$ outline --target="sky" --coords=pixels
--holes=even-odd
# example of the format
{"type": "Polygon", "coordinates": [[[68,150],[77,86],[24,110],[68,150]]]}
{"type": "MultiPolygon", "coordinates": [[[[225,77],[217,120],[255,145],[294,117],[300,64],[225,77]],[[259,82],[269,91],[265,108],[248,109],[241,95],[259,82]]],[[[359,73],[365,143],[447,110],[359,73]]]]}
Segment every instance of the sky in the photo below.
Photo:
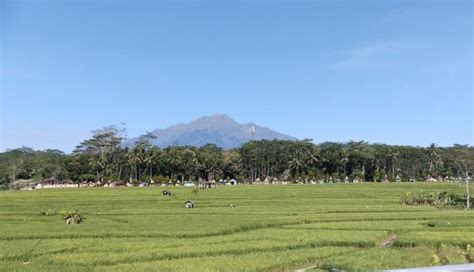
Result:
{"type": "Polygon", "coordinates": [[[125,123],[129,136],[134,137],[154,129],[191,121],[205,115],[224,113],[243,123],[253,122],[302,139],[311,138],[314,142],[362,140],[374,143],[427,146],[432,143],[447,146],[457,143],[474,145],[473,48],[473,2],[458,0],[316,1],[280,1],[276,0],[234,1],[178,0],[174,1],[76,0],[67,1],[35,0],[24,1],[2,0],[0,4],[0,33],[1,37],[0,66],[0,151],[25,146],[41,149],[51,148],[70,152],[81,141],[88,138],[91,130],[114,124],[125,123]]]}

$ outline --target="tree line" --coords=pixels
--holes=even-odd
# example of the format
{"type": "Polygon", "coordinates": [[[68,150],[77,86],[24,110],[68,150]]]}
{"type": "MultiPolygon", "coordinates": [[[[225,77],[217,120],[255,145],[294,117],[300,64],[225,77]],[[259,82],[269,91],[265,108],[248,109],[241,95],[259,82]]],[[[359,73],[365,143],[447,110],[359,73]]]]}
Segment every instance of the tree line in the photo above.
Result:
{"type": "Polygon", "coordinates": [[[156,183],[204,180],[236,179],[241,182],[272,181],[278,180],[293,181],[348,182],[359,181],[386,182],[438,179],[460,180],[470,176],[474,168],[474,147],[467,145],[454,145],[450,147],[439,147],[434,144],[427,147],[401,146],[352,141],[345,143],[336,143],[330,142],[315,144],[310,140],[294,141],[272,140],[251,141],[236,149],[224,150],[211,143],[201,147],[185,146],[172,146],[162,149],[151,144],[155,137],[151,132],[141,136],[133,146],[123,147],[124,131],[116,127],[112,126],[91,132],[91,138],[81,142],[70,155],[58,150],[36,150],[26,147],[9,150],[0,154],[0,186],[7,187],[16,180],[25,179],[40,181],[51,178],[76,182],[100,182],[104,184],[111,181],[137,182],[152,181],[156,183]]]}

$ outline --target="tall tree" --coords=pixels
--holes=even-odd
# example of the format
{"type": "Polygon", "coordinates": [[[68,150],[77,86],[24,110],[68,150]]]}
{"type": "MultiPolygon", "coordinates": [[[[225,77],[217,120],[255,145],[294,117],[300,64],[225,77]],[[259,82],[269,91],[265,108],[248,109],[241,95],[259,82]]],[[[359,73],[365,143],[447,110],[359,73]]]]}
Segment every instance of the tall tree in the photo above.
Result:
{"type": "Polygon", "coordinates": [[[453,148],[454,161],[458,169],[458,172],[464,181],[465,182],[466,198],[466,209],[470,209],[471,205],[470,200],[470,189],[469,184],[471,180],[471,175],[473,170],[472,166],[474,165],[474,157],[473,155],[474,147],[469,147],[465,145],[455,145],[453,148]]]}
{"type": "Polygon", "coordinates": [[[198,167],[201,173],[201,177],[207,180],[215,180],[216,174],[221,174],[222,171],[223,157],[222,149],[213,144],[207,144],[198,149],[197,156],[198,167]]]}
{"type": "Polygon", "coordinates": [[[121,141],[124,139],[125,129],[114,126],[109,126],[98,130],[92,131],[92,136],[91,138],[80,143],[73,152],[76,153],[90,153],[95,157],[91,159],[91,164],[96,167],[98,180],[102,182],[105,175],[110,174],[112,169],[110,167],[120,148],[121,141]]]}
{"type": "Polygon", "coordinates": [[[340,155],[340,163],[342,167],[344,175],[344,178],[348,177],[347,176],[347,165],[349,162],[350,153],[348,149],[346,148],[345,148],[341,150],[340,155]]]}
{"type": "Polygon", "coordinates": [[[388,154],[387,154],[390,159],[391,165],[391,175],[393,181],[397,175],[397,161],[400,155],[400,153],[397,147],[393,147],[389,149],[388,154]]]}
{"type": "Polygon", "coordinates": [[[440,152],[439,148],[433,142],[427,149],[427,156],[429,164],[429,170],[428,168],[429,176],[431,177],[438,176],[439,174],[439,170],[442,166],[443,162],[440,152]]]}
{"type": "Polygon", "coordinates": [[[153,147],[151,148],[145,152],[144,161],[144,163],[146,163],[149,170],[149,177],[151,183],[153,180],[153,166],[156,161],[160,156],[161,154],[161,150],[157,147],[153,147]]]}

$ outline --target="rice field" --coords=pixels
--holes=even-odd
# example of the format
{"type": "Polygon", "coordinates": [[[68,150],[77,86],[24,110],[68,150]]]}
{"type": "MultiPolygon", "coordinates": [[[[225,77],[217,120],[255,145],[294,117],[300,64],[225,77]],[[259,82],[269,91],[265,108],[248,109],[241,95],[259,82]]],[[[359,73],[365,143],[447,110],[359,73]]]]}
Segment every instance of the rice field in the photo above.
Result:
{"type": "Polygon", "coordinates": [[[306,268],[311,271],[326,271],[334,268],[355,271],[465,263],[472,261],[473,252],[469,253],[469,245],[474,245],[474,212],[423,206],[406,206],[399,204],[405,192],[425,190],[454,192],[463,195],[463,188],[455,184],[417,184],[346,184],[230,186],[196,192],[188,188],[166,188],[174,193],[171,197],[161,196],[162,187],[140,188],[100,188],[56,189],[14,192],[0,192],[0,270],[7,271],[289,271],[306,268]],[[60,215],[46,216],[40,213],[46,210],[63,210],[79,209],[86,219],[82,224],[66,225],[60,215]],[[190,199],[198,206],[194,209],[185,209],[183,203],[190,199]],[[394,237],[392,246],[384,247],[382,243],[394,237]]]}

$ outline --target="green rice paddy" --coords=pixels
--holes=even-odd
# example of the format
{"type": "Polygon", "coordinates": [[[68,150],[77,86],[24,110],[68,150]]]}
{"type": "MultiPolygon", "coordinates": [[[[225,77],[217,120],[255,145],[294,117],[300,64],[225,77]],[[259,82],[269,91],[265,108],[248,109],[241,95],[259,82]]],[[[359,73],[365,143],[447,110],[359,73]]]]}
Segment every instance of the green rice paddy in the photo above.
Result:
{"type": "Polygon", "coordinates": [[[0,192],[0,270],[5,271],[292,271],[305,268],[312,271],[325,271],[335,268],[355,271],[465,263],[473,261],[474,249],[469,252],[470,245],[474,246],[474,211],[443,209],[426,206],[405,206],[400,204],[404,193],[423,190],[444,191],[463,194],[463,188],[455,184],[366,184],[228,186],[196,192],[188,188],[166,188],[175,194],[170,197],[161,196],[162,187],[140,188],[104,188],[48,189],[32,191],[0,192]],[[60,215],[46,216],[40,213],[46,210],[64,210],[79,209],[86,219],[82,224],[66,225],[60,215]],[[185,200],[192,200],[198,206],[194,209],[184,209],[185,200]],[[396,236],[391,246],[385,247],[381,244],[396,236]]]}

